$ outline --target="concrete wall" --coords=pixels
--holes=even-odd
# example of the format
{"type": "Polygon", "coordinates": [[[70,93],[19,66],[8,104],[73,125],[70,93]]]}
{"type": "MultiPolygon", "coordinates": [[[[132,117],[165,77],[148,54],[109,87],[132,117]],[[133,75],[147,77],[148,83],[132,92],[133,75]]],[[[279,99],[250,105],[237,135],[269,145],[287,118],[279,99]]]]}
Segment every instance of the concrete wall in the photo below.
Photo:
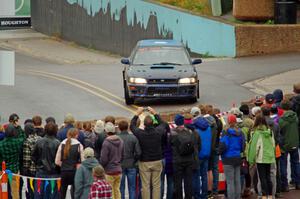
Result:
{"type": "Polygon", "coordinates": [[[235,30],[234,26],[184,12],[142,0],[54,0],[50,1],[38,0],[31,0],[32,12],[32,25],[34,29],[49,35],[58,35],[65,39],[74,41],[83,45],[127,56],[138,40],[148,38],[172,38],[184,42],[192,53],[201,54],[207,54],[215,56],[227,56],[232,57],[236,56],[235,30]]]}
{"type": "Polygon", "coordinates": [[[300,25],[237,25],[236,28],[236,46],[237,56],[243,56],[256,55],[269,54],[291,52],[300,52],[300,25]]]}

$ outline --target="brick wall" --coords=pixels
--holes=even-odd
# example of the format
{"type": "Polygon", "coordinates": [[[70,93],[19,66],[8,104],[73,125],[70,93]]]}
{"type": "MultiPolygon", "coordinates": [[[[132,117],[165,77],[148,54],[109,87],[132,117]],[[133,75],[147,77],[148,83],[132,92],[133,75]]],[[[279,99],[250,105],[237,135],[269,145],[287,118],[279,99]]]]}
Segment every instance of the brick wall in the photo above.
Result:
{"type": "Polygon", "coordinates": [[[296,25],[237,25],[235,30],[236,36],[236,52],[237,57],[244,56],[255,55],[270,54],[275,53],[296,52],[300,52],[300,24],[296,25]]]}

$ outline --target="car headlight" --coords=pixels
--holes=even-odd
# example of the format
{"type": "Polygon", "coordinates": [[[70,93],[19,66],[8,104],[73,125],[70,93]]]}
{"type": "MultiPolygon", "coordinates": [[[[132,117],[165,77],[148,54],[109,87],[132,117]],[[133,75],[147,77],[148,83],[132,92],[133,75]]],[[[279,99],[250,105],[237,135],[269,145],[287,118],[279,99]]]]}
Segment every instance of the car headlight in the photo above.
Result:
{"type": "Polygon", "coordinates": [[[129,82],[131,83],[138,84],[146,84],[147,82],[147,80],[143,78],[129,78],[129,82]]]}
{"type": "Polygon", "coordinates": [[[196,78],[192,77],[193,78],[183,78],[179,79],[179,84],[191,84],[196,82],[196,78]]]}

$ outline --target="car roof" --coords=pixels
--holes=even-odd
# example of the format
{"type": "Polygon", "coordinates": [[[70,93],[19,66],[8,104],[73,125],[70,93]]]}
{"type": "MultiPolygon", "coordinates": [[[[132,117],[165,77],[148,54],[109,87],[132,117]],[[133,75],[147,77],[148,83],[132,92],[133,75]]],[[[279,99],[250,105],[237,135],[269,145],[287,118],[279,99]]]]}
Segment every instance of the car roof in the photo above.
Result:
{"type": "Polygon", "coordinates": [[[138,47],[142,47],[155,46],[168,46],[181,47],[184,45],[180,42],[175,40],[159,39],[151,39],[147,40],[140,40],[137,44],[138,47]]]}

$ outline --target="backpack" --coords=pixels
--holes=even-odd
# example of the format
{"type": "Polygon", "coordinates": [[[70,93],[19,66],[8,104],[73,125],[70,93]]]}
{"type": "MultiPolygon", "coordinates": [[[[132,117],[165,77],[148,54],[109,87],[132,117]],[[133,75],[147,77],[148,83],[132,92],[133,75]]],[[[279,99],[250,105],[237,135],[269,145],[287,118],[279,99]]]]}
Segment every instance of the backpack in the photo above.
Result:
{"type": "Polygon", "coordinates": [[[194,137],[192,131],[185,128],[182,130],[176,129],[174,130],[178,133],[177,136],[175,144],[176,148],[178,152],[181,156],[187,156],[193,154],[195,149],[194,146],[194,137]],[[180,131],[182,132],[179,132],[180,131]]]}

